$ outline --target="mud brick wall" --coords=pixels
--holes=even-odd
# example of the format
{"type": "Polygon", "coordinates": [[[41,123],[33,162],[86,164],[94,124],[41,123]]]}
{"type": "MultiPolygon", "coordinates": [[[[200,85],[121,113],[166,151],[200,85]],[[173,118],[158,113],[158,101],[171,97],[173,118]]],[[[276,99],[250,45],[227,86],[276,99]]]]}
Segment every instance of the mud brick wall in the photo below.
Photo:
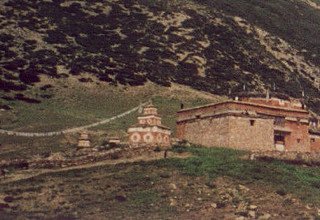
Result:
{"type": "Polygon", "coordinates": [[[320,135],[311,135],[310,138],[310,147],[312,152],[319,152],[320,154],[320,135]]]}
{"type": "Polygon", "coordinates": [[[177,129],[177,138],[186,140],[192,143],[201,145],[209,147],[218,146],[228,146],[229,118],[223,117],[221,118],[216,118],[196,119],[192,121],[184,122],[178,124],[177,129]]]}
{"type": "Polygon", "coordinates": [[[311,151],[310,145],[309,126],[308,124],[304,123],[299,123],[290,121],[286,121],[285,123],[285,127],[290,129],[291,130],[291,134],[286,136],[285,139],[286,150],[290,151],[309,152],[311,151]]]}
{"type": "Polygon", "coordinates": [[[239,149],[250,150],[258,150],[265,151],[274,149],[274,138],[273,119],[254,118],[242,117],[229,116],[229,141],[228,145],[233,148],[239,149]]]}
{"type": "Polygon", "coordinates": [[[195,119],[190,121],[179,122],[177,128],[177,138],[184,139],[192,143],[210,147],[230,147],[238,149],[251,150],[273,150],[274,142],[273,119],[254,118],[238,116],[223,116],[214,118],[212,117],[195,119]]]}

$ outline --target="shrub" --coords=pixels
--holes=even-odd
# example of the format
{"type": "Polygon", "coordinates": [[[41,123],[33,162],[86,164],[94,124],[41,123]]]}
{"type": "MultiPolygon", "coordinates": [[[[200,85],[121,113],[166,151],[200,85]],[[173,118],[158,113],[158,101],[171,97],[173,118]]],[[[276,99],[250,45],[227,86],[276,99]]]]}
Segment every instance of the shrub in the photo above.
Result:
{"type": "Polygon", "coordinates": [[[20,81],[26,84],[31,84],[36,82],[40,82],[40,78],[39,77],[35,71],[32,70],[34,69],[28,69],[24,71],[22,71],[19,75],[19,77],[20,81]]]}
{"type": "Polygon", "coordinates": [[[63,44],[67,43],[66,36],[63,32],[55,30],[49,30],[48,32],[47,30],[48,37],[45,37],[44,40],[49,43],[52,44],[63,44]]]}
{"type": "Polygon", "coordinates": [[[172,151],[179,153],[181,153],[186,152],[187,148],[186,146],[180,145],[175,145],[173,146],[172,147],[172,151]]]}
{"type": "Polygon", "coordinates": [[[281,196],[285,196],[287,194],[285,190],[286,189],[281,188],[279,189],[278,190],[277,188],[276,193],[281,196]]]}

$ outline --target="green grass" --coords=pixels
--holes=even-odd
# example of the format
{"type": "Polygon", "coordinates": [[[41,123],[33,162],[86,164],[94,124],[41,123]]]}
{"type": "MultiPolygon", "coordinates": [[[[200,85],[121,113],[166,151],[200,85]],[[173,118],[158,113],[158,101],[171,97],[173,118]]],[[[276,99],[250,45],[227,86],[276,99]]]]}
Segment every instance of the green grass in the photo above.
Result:
{"type": "MultiPolygon", "coordinates": [[[[279,161],[266,162],[245,160],[240,158],[248,152],[219,148],[205,148],[193,147],[187,148],[175,147],[174,151],[180,152],[184,151],[191,152],[193,156],[186,159],[173,158],[146,162],[141,161],[128,164],[120,164],[57,172],[40,175],[33,178],[0,185],[0,193],[13,196],[22,207],[30,207],[28,211],[21,212],[22,215],[28,214],[35,216],[34,211],[45,214],[48,210],[54,216],[59,207],[50,207],[51,199],[46,203],[41,202],[46,195],[40,192],[48,192],[52,198],[61,197],[65,203],[61,204],[62,209],[58,212],[64,215],[72,214],[76,211],[84,215],[101,213],[101,216],[116,216],[119,220],[124,216],[131,216],[135,219],[140,219],[148,216],[152,216],[157,219],[166,219],[171,216],[175,216],[185,211],[169,206],[169,201],[178,191],[182,195],[185,203],[189,203],[199,196],[197,190],[204,185],[210,186],[214,179],[220,177],[226,177],[233,182],[234,187],[240,184],[250,187],[255,185],[268,195],[273,192],[283,196],[290,193],[299,198],[305,203],[320,205],[320,167],[304,167],[296,165],[289,165],[279,161]],[[168,185],[173,182],[178,184],[178,190],[174,192],[169,192],[168,185]],[[40,207],[29,206],[29,200],[40,207]],[[68,204],[72,204],[72,209],[67,208],[68,204]],[[120,195],[123,199],[122,201],[117,200],[120,195]],[[188,187],[181,184],[188,182],[188,187]],[[19,195],[29,195],[23,198],[19,195]]],[[[205,201],[219,201],[217,195],[219,195],[214,186],[209,188],[212,194],[208,197],[203,197],[205,201]]],[[[256,187],[252,187],[253,193],[256,187]]],[[[237,197],[233,202],[237,203],[237,197]]]]}
{"type": "Polygon", "coordinates": [[[313,203],[320,204],[320,167],[305,167],[287,164],[283,162],[279,161],[266,162],[245,160],[239,158],[240,156],[245,154],[246,152],[222,148],[196,148],[186,148],[185,150],[193,153],[196,156],[186,159],[173,159],[156,162],[159,166],[169,167],[174,169],[178,169],[183,173],[187,175],[198,176],[207,176],[213,179],[220,176],[227,176],[237,180],[249,183],[257,183],[262,185],[266,184],[272,187],[276,190],[284,190],[285,192],[294,194],[304,201],[313,203]]]}
{"type": "MultiPolygon", "coordinates": [[[[126,88],[122,88],[109,86],[97,86],[90,88],[80,84],[72,88],[64,88],[63,86],[56,88],[59,90],[54,97],[49,100],[45,100],[39,104],[30,104],[22,102],[9,102],[5,103],[13,107],[15,114],[6,117],[3,123],[1,124],[1,128],[10,130],[10,129],[28,132],[38,132],[55,131],[85,125],[106,119],[126,111],[138,105],[151,99],[163,117],[164,124],[167,124],[170,128],[175,128],[175,119],[176,111],[178,111],[182,102],[187,106],[195,106],[201,104],[206,104],[211,101],[205,98],[191,97],[186,99],[179,97],[179,94],[174,97],[168,97],[160,93],[165,92],[166,88],[158,86],[150,86],[135,92],[127,92],[126,88]]],[[[104,129],[113,130],[125,130],[131,125],[136,122],[137,112],[107,124],[94,128],[94,130],[104,129]]],[[[5,117],[0,115],[0,119],[5,117]]],[[[131,87],[131,91],[135,91],[131,87]]]]}
{"type": "MultiPolygon", "coordinates": [[[[38,132],[57,131],[89,124],[109,118],[126,111],[152,98],[152,100],[163,120],[163,124],[171,128],[174,133],[176,124],[176,113],[180,107],[180,103],[184,103],[186,107],[212,102],[212,100],[192,96],[185,98],[185,94],[172,94],[168,97],[167,88],[154,85],[151,85],[140,88],[136,88],[116,87],[104,85],[78,84],[67,88],[62,85],[56,85],[55,96],[49,100],[45,100],[39,104],[29,104],[21,102],[8,102],[14,109],[10,114],[0,115],[1,123],[0,128],[10,130],[29,132],[38,132]]],[[[55,137],[41,138],[28,138],[0,135],[0,144],[5,147],[0,150],[0,157],[3,158],[27,157],[33,154],[39,154],[47,152],[56,152],[68,149],[73,148],[76,143],[78,134],[68,134],[55,137]]],[[[100,145],[107,136],[117,135],[125,140],[126,136],[126,132],[129,127],[137,122],[138,113],[136,112],[106,124],[95,127],[89,130],[95,131],[101,135],[92,137],[93,145],[100,145]]],[[[33,93],[38,93],[35,87],[33,93]]]]}
{"type": "Polygon", "coordinates": [[[153,190],[140,190],[142,191],[137,191],[132,193],[130,196],[132,201],[132,205],[137,207],[141,207],[142,206],[147,207],[151,204],[157,202],[159,198],[159,196],[157,192],[153,190]]]}
{"type": "Polygon", "coordinates": [[[135,97],[127,97],[119,92],[106,91],[106,94],[94,93],[79,89],[64,90],[55,97],[49,100],[44,100],[41,104],[32,105],[21,102],[13,102],[9,103],[17,112],[15,121],[13,123],[3,124],[2,127],[6,129],[19,129],[19,130],[36,132],[51,131],[70,128],[96,122],[123,112],[138,105],[140,100],[142,103],[146,99],[135,97]]]}

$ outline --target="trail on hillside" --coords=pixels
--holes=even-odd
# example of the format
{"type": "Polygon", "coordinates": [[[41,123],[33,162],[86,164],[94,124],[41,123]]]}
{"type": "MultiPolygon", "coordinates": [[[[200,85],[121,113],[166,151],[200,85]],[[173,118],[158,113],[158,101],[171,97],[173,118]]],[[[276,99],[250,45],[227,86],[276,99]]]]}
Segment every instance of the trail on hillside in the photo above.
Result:
{"type": "MultiPolygon", "coordinates": [[[[142,155],[137,157],[131,158],[126,158],[114,160],[107,160],[96,162],[97,163],[84,164],[76,166],[67,167],[54,169],[34,169],[24,170],[12,173],[13,174],[8,175],[0,181],[0,185],[3,184],[15,182],[32,178],[40,176],[40,175],[57,173],[61,172],[65,172],[73,170],[78,170],[85,169],[102,166],[108,165],[112,165],[124,163],[131,163],[139,161],[147,161],[158,160],[163,158],[163,154],[162,152],[160,153],[156,153],[149,155],[142,155]]],[[[188,153],[178,154],[172,152],[167,156],[170,158],[186,158],[190,156],[188,153]]]]}

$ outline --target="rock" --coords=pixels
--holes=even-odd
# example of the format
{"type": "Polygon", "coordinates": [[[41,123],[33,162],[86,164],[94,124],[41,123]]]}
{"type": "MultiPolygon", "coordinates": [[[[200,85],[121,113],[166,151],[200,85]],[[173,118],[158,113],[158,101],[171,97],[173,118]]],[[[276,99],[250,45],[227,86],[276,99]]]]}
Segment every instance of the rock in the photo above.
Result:
{"type": "Polygon", "coordinates": [[[236,214],[243,216],[246,216],[248,212],[247,208],[247,204],[244,202],[240,202],[236,210],[236,214]]]}
{"type": "Polygon", "coordinates": [[[165,172],[161,173],[158,175],[162,178],[169,178],[171,175],[169,173],[165,172]]]}
{"type": "Polygon", "coordinates": [[[66,159],[64,154],[60,152],[56,153],[52,153],[47,159],[50,161],[55,160],[65,160],[66,159]]]}
{"type": "Polygon", "coordinates": [[[306,205],[306,207],[305,205],[306,209],[310,210],[313,209],[309,206],[311,205],[306,205]]]}
{"type": "Polygon", "coordinates": [[[205,184],[207,187],[212,189],[217,188],[216,184],[212,181],[207,181],[205,184]]]}
{"type": "Polygon", "coordinates": [[[248,191],[251,190],[247,187],[240,184],[238,186],[239,190],[244,191],[248,191]]]}
{"type": "Polygon", "coordinates": [[[256,210],[258,207],[255,205],[250,205],[249,208],[251,210],[256,210]]]}
{"type": "Polygon", "coordinates": [[[213,208],[217,208],[218,207],[216,203],[212,203],[209,205],[213,208]]]}
{"type": "Polygon", "coordinates": [[[177,205],[177,201],[175,199],[171,198],[170,199],[170,206],[176,206],[177,205]]]}
{"type": "Polygon", "coordinates": [[[176,184],[172,183],[169,184],[170,189],[174,190],[178,189],[177,188],[176,184]]]}
{"type": "Polygon", "coordinates": [[[318,207],[317,211],[317,215],[320,216],[320,209],[318,207]]]}
{"type": "Polygon", "coordinates": [[[224,202],[222,201],[217,203],[217,207],[218,209],[226,207],[227,204],[224,202]]]}
{"type": "Polygon", "coordinates": [[[271,214],[267,213],[264,214],[257,219],[259,220],[269,220],[271,218],[271,214]]]}
{"type": "Polygon", "coordinates": [[[10,207],[8,204],[4,203],[0,203],[0,210],[11,208],[10,207]]]}
{"type": "Polygon", "coordinates": [[[312,215],[311,217],[311,213],[310,215],[309,213],[305,211],[301,211],[299,214],[301,215],[303,219],[314,219],[312,215]]]}
{"type": "Polygon", "coordinates": [[[14,201],[14,198],[11,196],[6,196],[3,200],[5,201],[3,202],[10,203],[14,201]]]}
{"type": "Polygon", "coordinates": [[[202,201],[202,198],[198,197],[200,198],[197,198],[198,201],[202,201]]]}
{"type": "Polygon", "coordinates": [[[115,199],[119,202],[125,202],[127,199],[125,195],[118,195],[114,197],[116,198],[115,199]]]}
{"type": "Polygon", "coordinates": [[[292,197],[291,201],[293,204],[298,202],[297,199],[293,198],[292,197]]]}
{"type": "Polygon", "coordinates": [[[251,209],[248,213],[248,216],[252,218],[256,218],[256,212],[252,210],[251,209]]]}

